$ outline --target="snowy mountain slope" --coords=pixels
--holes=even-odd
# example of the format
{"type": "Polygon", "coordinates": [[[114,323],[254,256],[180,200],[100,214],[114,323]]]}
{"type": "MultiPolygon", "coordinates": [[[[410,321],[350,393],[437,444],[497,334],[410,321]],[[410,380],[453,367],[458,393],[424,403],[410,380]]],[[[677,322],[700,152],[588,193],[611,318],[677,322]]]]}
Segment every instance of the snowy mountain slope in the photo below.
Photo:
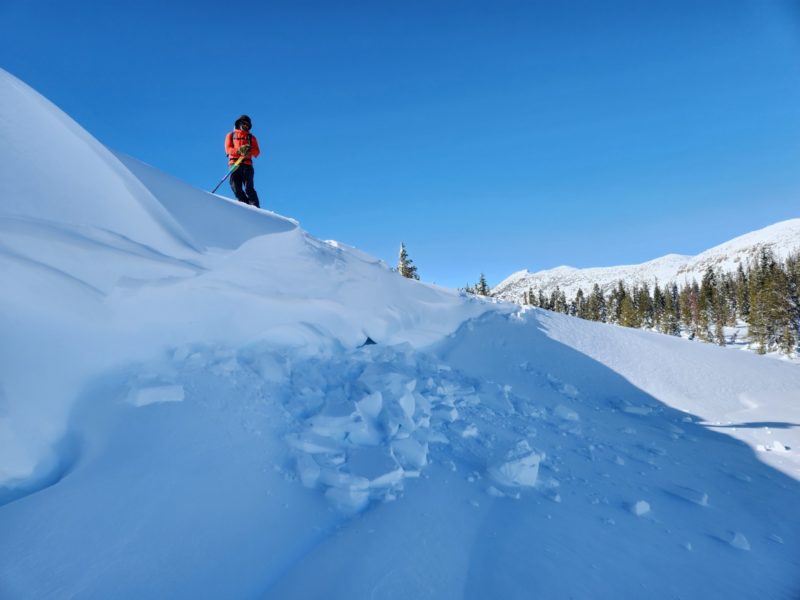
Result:
{"type": "Polygon", "coordinates": [[[464,318],[486,310],[480,303],[465,303],[455,292],[399,279],[378,261],[346,248],[318,241],[296,227],[291,220],[195,190],[132,159],[119,160],[48,101],[5,72],[0,81],[3,148],[7,149],[0,181],[0,266],[7,282],[0,303],[0,323],[7,335],[0,342],[4,408],[0,415],[0,484],[31,475],[39,462],[47,462],[48,447],[62,434],[71,405],[88,377],[113,366],[189,341],[208,340],[243,343],[253,339],[270,339],[287,346],[341,343],[351,348],[370,336],[384,342],[426,342],[455,329],[464,318]],[[43,122],[36,147],[16,144],[16,122],[43,122]],[[47,164],[64,160],[66,164],[42,170],[40,147],[48,147],[47,164]],[[16,188],[22,178],[36,182],[28,190],[16,188]],[[37,377],[41,365],[48,365],[48,378],[37,377]],[[403,310],[399,310],[392,297],[403,296],[403,310]]]}
{"type": "MultiPolygon", "coordinates": [[[[0,598],[114,597],[425,598],[633,597],[796,598],[800,592],[800,520],[797,516],[800,369],[793,365],[672,338],[483,301],[399,277],[379,261],[342,244],[314,239],[293,221],[200,192],[131,158],[114,158],[108,163],[74,163],[133,183],[108,195],[71,196],[75,215],[33,210],[22,219],[0,199],[0,261],[5,285],[0,310],[0,598]],[[109,217],[80,217],[95,202],[115,203],[141,220],[121,225],[109,217]],[[379,344],[358,348],[368,335],[379,344]]],[[[32,91],[8,90],[0,81],[0,122],[12,122],[26,105],[48,106],[32,91]]],[[[62,172],[45,172],[37,185],[55,204],[62,198],[62,172]]],[[[71,123],[75,138],[64,138],[65,150],[96,142],[71,123]]],[[[32,160],[24,147],[0,163],[32,160]]]]}
{"type": "Polygon", "coordinates": [[[606,293],[621,280],[631,285],[646,283],[651,287],[656,279],[660,285],[673,281],[680,285],[695,280],[699,282],[708,267],[728,272],[734,272],[740,263],[744,266],[764,248],[770,248],[778,258],[783,258],[800,249],[800,219],[790,219],[743,235],[705,251],[695,257],[672,254],[637,265],[578,269],[564,266],[534,273],[525,270],[514,273],[496,286],[492,291],[498,298],[518,302],[529,288],[542,289],[547,295],[557,286],[565,291],[568,298],[573,298],[579,288],[588,294],[596,282],[606,293]]]}

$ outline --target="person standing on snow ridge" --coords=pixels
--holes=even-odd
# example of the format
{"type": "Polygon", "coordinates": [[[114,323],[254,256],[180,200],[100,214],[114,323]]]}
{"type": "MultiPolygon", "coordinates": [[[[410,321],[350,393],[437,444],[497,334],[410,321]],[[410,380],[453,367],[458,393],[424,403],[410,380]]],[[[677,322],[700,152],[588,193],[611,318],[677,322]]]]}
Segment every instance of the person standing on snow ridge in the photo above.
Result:
{"type": "Polygon", "coordinates": [[[235,122],[235,128],[233,132],[227,134],[225,142],[225,148],[229,161],[229,166],[233,165],[243,155],[244,159],[240,165],[230,176],[230,185],[238,201],[260,208],[258,196],[254,187],[254,171],[252,159],[259,155],[260,151],[256,137],[250,133],[252,125],[250,117],[242,114],[235,122]]]}

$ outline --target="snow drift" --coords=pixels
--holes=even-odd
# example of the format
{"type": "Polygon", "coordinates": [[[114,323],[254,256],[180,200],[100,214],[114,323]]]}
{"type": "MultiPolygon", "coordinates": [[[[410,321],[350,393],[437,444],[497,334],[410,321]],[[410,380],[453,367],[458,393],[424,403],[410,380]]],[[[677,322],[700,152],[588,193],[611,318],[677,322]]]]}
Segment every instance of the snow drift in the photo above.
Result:
{"type": "Polygon", "coordinates": [[[194,189],[134,159],[109,152],[59,110],[7,73],[0,72],[0,260],[5,284],[0,306],[0,592],[2,598],[110,597],[445,598],[798,597],[800,522],[797,516],[800,368],[760,357],[468,297],[400,277],[379,261],[345,245],[316,239],[285,218],[194,189]],[[52,155],[36,155],[17,138],[18,123],[33,120],[52,155]],[[91,168],[106,187],[89,189],[75,173],[91,168]],[[19,171],[36,184],[19,186],[19,171]]]}

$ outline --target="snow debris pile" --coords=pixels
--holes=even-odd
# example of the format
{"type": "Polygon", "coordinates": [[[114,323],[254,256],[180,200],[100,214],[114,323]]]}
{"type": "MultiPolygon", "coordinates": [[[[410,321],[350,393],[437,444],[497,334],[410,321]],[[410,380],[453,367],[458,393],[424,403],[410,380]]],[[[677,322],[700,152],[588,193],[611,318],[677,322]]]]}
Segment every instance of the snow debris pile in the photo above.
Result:
{"type": "MultiPolygon", "coordinates": [[[[531,424],[545,413],[534,411],[510,428],[502,424],[516,412],[510,390],[495,384],[478,385],[452,369],[404,344],[393,347],[371,347],[325,360],[314,360],[295,365],[282,393],[286,408],[299,422],[298,430],[287,435],[286,440],[294,451],[296,475],[306,487],[321,489],[331,504],[346,514],[364,509],[370,501],[392,501],[402,492],[405,479],[418,477],[437,454],[433,449],[439,445],[441,459],[465,461],[477,473],[486,473],[494,484],[507,489],[536,486],[540,463],[545,460],[545,454],[533,450],[526,436],[533,437],[535,430],[531,424]]],[[[486,490],[493,495],[504,494],[491,484],[486,490]]]]}

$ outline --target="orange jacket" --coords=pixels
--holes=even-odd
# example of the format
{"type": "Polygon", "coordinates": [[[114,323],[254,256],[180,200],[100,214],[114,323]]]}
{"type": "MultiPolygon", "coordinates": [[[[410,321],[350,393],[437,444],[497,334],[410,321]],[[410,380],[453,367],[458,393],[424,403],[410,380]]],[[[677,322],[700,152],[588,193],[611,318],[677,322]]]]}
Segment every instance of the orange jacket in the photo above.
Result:
{"type": "Polygon", "coordinates": [[[250,145],[250,150],[242,164],[252,165],[252,158],[259,156],[260,151],[256,137],[253,135],[237,129],[226,135],[225,144],[226,153],[229,159],[229,165],[234,164],[240,156],[238,151],[240,147],[249,143],[250,145]]]}

